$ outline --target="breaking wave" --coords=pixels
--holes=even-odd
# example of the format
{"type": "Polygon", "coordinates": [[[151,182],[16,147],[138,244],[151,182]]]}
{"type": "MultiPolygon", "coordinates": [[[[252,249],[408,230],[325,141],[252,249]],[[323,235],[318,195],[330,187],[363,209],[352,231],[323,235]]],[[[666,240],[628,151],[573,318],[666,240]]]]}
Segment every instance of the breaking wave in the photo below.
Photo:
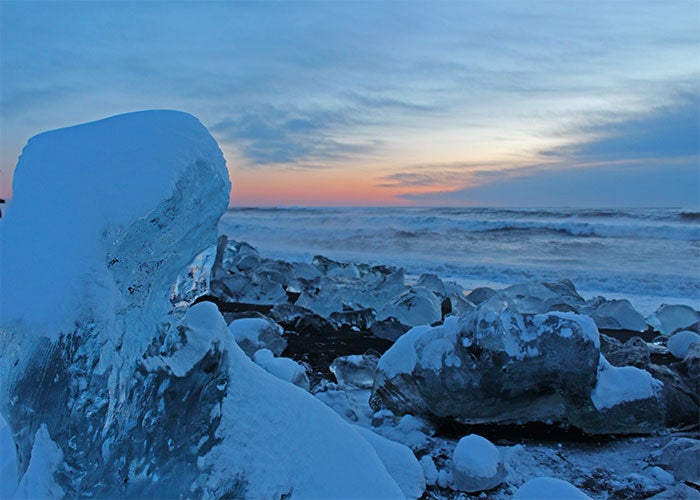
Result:
{"type": "Polygon", "coordinates": [[[220,231],[234,239],[247,241],[260,249],[263,254],[274,258],[309,261],[313,255],[322,254],[334,259],[402,266],[410,273],[434,272],[444,277],[484,284],[491,283],[511,284],[523,280],[550,280],[569,278],[578,286],[591,290],[662,297],[677,297],[700,301],[700,213],[692,210],[643,210],[435,208],[266,208],[229,210],[221,220],[220,231]]]}

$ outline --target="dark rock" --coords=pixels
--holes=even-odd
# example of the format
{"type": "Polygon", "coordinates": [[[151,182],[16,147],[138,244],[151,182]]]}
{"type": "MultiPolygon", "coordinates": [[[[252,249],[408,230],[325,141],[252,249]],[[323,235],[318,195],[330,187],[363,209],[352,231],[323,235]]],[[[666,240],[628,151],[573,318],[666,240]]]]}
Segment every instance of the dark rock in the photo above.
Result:
{"type": "Polygon", "coordinates": [[[646,369],[658,380],[663,382],[662,394],[666,409],[666,426],[674,428],[696,427],[699,423],[698,418],[700,411],[697,381],[693,385],[693,380],[682,375],[684,366],[680,363],[673,365],[661,365],[649,364],[646,369]]]}
{"type": "Polygon", "coordinates": [[[207,295],[196,298],[194,304],[202,302],[213,302],[225,318],[227,313],[257,312],[264,315],[272,309],[271,305],[250,304],[246,303],[230,302],[221,299],[215,296],[210,295],[207,295]]]}

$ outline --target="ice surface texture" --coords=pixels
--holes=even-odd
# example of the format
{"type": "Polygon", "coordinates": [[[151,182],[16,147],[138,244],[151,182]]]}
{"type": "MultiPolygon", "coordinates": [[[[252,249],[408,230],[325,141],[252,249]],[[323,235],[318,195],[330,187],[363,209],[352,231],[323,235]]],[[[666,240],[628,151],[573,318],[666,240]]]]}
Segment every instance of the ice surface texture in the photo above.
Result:
{"type": "MultiPolygon", "coordinates": [[[[270,375],[250,361],[238,347],[216,307],[208,302],[187,308],[188,288],[200,286],[180,276],[202,267],[208,259],[202,251],[216,242],[218,220],[227,208],[230,184],[223,155],[212,137],[196,118],[174,110],[133,113],[43,134],[29,140],[16,169],[13,206],[2,223],[2,319],[0,373],[0,406],[17,443],[20,485],[37,485],[52,495],[111,497],[278,497],[292,493],[301,496],[398,497],[402,494],[369,444],[333,412],[305,392],[270,375]]],[[[31,496],[37,492],[24,488],[17,493],[31,496]]]]}

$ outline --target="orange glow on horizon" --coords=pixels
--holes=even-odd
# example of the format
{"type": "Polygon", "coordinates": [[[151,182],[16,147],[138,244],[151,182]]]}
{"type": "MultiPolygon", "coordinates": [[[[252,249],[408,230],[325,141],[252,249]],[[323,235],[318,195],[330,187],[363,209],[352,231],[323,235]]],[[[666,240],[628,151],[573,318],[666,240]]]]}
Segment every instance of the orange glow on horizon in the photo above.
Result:
{"type": "Polygon", "coordinates": [[[233,169],[231,174],[232,188],[230,206],[320,206],[343,205],[349,206],[398,205],[409,205],[413,203],[397,196],[404,193],[406,189],[379,187],[375,178],[365,172],[349,169],[282,170],[245,168],[233,169]]]}

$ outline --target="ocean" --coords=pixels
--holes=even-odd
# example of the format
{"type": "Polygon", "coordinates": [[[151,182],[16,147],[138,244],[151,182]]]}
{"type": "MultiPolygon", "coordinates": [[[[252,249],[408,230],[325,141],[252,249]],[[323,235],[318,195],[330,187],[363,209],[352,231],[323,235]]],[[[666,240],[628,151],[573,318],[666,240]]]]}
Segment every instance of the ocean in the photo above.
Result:
{"type": "Polygon", "coordinates": [[[486,285],[496,289],[520,282],[570,279],[584,297],[628,298],[643,314],[652,314],[661,303],[678,303],[700,308],[700,211],[672,209],[630,209],[626,210],[384,207],[380,208],[237,208],[228,210],[220,222],[220,232],[235,240],[251,243],[266,257],[295,261],[307,261],[319,254],[338,260],[402,266],[411,277],[425,272],[434,273],[444,279],[458,281],[466,290],[486,285]]]}

